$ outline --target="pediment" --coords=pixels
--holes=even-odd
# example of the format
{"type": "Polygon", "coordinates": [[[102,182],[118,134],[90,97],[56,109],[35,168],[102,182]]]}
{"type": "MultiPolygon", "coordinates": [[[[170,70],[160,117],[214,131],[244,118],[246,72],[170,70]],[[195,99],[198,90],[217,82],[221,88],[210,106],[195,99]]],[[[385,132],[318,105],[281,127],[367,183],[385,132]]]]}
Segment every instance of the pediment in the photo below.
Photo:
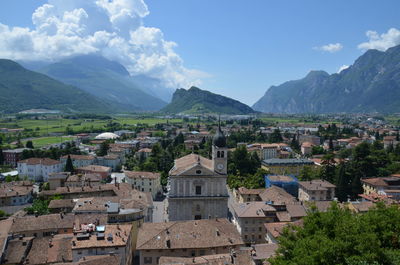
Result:
{"type": "Polygon", "coordinates": [[[204,166],[200,164],[196,164],[186,169],[179,174],[177,175],[180,176],[211,176],[215,175],[215,172],[204,166]]]}

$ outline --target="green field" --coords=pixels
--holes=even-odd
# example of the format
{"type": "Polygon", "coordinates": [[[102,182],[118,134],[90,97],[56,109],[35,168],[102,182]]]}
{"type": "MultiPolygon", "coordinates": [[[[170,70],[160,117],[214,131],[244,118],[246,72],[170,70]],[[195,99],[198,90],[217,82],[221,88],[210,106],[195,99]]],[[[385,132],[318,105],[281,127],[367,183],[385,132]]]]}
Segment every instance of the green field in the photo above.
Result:
{"type": "MultiPolygon", "coordinates": [[[[41,148],[41,147],[53,144],[55,144],[72,140],[74,139],[74,137],[68,136],[55,136],[53,137],[44,137],[32,139],[33,145],[36,148],[41,148]]],[[[24,141],[22,142],[24,146],[26,145],[26,141],[24,141]]]]}
{"type": "MultiPolygon", "coordinates": [[[[89,132],[101,130],[105,129],[105,125],[110,121],[108,120],[86,119],[48,119],[44,120],[26,119],[17,120],[13,119],[11,122],[5,121],[0,121],[0,128],[22,128],[30,130],[36,132],[40,135],[46,135],[50,133],[64,133],[69,126],[73,131],[78,132],[84,130],[89,132]]],[[[143,118],[117,117],[113,119],[113,122],[117,122],[123,125],[132,126],[138,124],[144,124],[153,125],[159,123],[165,123],[168,121],[165,119],[151,118],[143,118]]],[[[167,122],[174,123],[178,123],[183,121],[180,119],[171,119],[167,122]]]]}

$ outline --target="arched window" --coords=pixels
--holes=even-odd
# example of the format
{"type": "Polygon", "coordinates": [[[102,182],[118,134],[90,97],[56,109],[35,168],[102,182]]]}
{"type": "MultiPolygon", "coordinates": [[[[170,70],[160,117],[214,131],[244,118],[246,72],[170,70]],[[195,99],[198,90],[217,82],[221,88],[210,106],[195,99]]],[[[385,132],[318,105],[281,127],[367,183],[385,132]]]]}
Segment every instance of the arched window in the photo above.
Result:
{"type": "Polygon", "coordinates": [[[221,158],[224,158],[224,151],[221,151],[221,158]]]}
{"type": "Polygon", "coordinates": [[[217,158],[220,158],[220,151],[217,151],[217,158]]]}

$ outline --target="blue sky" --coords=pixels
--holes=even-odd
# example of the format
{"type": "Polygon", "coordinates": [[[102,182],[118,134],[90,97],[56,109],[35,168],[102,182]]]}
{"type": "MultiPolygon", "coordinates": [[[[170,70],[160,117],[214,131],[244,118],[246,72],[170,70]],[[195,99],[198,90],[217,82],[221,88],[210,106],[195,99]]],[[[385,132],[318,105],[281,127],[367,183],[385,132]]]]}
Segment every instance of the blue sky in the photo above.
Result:
{"type": "MultiPolygon", "coordinates": [[[[385,33],[391,28],[400,29],[400,1],[392,0],[379,1],[365,0],[338,0],[332,1],[310,0],[281,0],[277,1],[263,0],[200,0],[145,0],[150,14],[143,17],[143,22],[146,27],[154,27],[161,30],[166,41],[174,41],[177,45],[174,50],[182,60],[185,68],[198,70],[205,73],[199,75],[201,82],[200,87],[217,93],[229,96],[251,105],[264,94],[268,87],[290,80],[302,78],[311,70],[324,70],[330,73],[337,72],[341,66],[352,64],[354,60],[365,51],[357,46],[368,41],[366,31],[376,31],[379,35],[385,33]],[[321,47],[330,44],[339,44],[334,52],[324,51],[321,47]]],[[[1,0],[0,23],[10,26],[33,27],[31,17],[36,8],[48,1],[39,0],[1,0]]]]}

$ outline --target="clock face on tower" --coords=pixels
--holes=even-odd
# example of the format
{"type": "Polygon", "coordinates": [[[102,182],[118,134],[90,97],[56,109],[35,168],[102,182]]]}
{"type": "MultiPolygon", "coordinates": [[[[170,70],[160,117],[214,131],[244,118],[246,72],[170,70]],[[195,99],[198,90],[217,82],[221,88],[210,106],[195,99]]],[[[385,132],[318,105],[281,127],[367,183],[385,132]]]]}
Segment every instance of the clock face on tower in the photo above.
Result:
{"type": "Polygon", "coordinates": [[[217,167],[220,171],[221,170],[224,168],[224,165],[222,164],[218,164],[217,167]]]}

